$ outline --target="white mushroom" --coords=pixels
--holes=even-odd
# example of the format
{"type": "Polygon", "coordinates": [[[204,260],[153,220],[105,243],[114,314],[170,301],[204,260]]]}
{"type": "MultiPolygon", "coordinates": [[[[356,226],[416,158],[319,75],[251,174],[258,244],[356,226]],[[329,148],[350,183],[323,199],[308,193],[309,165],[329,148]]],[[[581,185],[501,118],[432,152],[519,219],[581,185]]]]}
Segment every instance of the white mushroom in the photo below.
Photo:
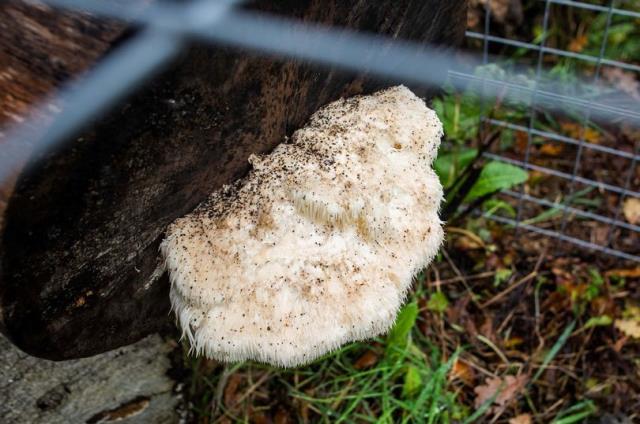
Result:
{"type": "Polygon", "coordinates": [[[392,325],[414,276],[434,258],[444,236],[438,213],[443,190],[431,166],[442,136],[442,126],[436,115],[406,87],[395,87],[372,95],[337,101],[316,112],[306,127],[295,132],[290,143],[278,145],[270,155],[250,157],[253,169],[246,178],[215,192],[192,213],[173,222],[161,247],[171,278],[171,301],[181,326],[195,351],[226,362],[251,359],[282,366],[301,365],[350,341],[365,339],[385,332],[392,325]]]}

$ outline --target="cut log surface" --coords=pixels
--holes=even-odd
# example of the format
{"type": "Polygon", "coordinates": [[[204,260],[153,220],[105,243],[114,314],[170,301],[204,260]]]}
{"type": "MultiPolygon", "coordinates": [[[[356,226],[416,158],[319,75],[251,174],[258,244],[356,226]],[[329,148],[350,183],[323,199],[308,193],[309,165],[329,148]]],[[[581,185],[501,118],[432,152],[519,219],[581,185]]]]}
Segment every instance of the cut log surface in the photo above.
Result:
{"type": "Polygon", "coordinates": [[[5,424],[40,423],[54,424],[111,422],[116,421],[123,423],[171,423],[180,422],[177,409],[181,402],[174,389],[175,382],[166,375],[172,364],[167,355],[173,348],[172,344],[164,342],[158,335],[153,335],[133,345],[93,357],[59,363],[28,356],[10,344],[4,337],[0,336],[0,422],[5,424]]]}
{"type": "MultiPolygon", "coordinates": [[[[59,360],[92,355],[132,343],[170,323],[169,313],[168,280],[157,253],[167,224],[191,211],[214,190],[245,175],[249,168],[247,159],[251,153],[266,153],[303,124],[320,107],[343,96],[369,92],[388,84],[368,78],[297,62],[266,58],[225,48],[195,46],[185,51],[179,61],[105,118],[52,154],[34,159],[19,176],[14,188],[7,189],[0,249],[0,328],[16,345],[32,355],[59,360]]],[[[450,45],[461,41],[466,14],[466,0],[441,1],[437,0],[264,0],[250,7],[298,19],[384,34],[400,38],[450,45]]],[[[0,67],[12,53],[1,52],[0,67]]],[[[44,53],[53,54],[58,47],[52,44],[44,53]]],[[[11,31],[24,30],[22,21],[11,31]]]]}

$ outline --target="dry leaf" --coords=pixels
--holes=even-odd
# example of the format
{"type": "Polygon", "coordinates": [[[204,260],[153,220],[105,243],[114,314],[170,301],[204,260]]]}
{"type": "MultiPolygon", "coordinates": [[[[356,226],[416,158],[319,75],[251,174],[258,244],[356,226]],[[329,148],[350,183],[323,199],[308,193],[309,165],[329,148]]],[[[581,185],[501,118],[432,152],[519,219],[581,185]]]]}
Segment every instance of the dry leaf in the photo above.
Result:
{"type": "Polygon", "coordinates": [[[622,319],[617,319],[614,324],[617,329],[627,336],[637,339],[640,339],[640,307],[636,306],[628,305],[624,310],[622,319]]]}
{"type": "Polygon", "coordinates": [[[592,230],[591,229],[590,240],[591,242],[598,245],[606,245],[608,240],[609,234],[609,228],[605,226],[595,225],[596,226],[591,226],[592,230]]]}
{"type": "Polygon", "coordinates": [[[596,144],[600,141],[600,133],[596,130],[592,128],[585,128],[581,125],[577,123],[571,122],[564,122],[560,124],[562,130],[566,135],[575,139],[579,139],[584,138],[585,141],[596,144]]]}
{"type": "Polygon", "coordinates": [[[480,334],[482,335],[494,343],[498,342],[494,329],[494,325],[492,317],[488,314],[483,321],[480,327],[480,334]]]}
{"type": "Polygon", "coordinates": [[[506,339],[503,343],[503,347],[506,349],[511,349],[516,347],[522,344],[525,341],[520,337],[511,337],[506,339]]]}
{"type": "Polygon", "coordinates": [[[532,422],[532,418],[530,414],[521,414],[509,420],[509,424],[531,424],[532,422]]]}
{"type": "Polygon", "coordinates": [[[623,70],[623,69],[610,67],[603,69],[602,73],[605,79],[617,88],[628,95],[637,100],[640,100],[640,83],[636,78],[633,72],[623,70]]]}
{"type": "Polygon", "coordinates": [[[456,239],[454,244],[457,249],[462,251],[475,250],[483,249],[483,245],[479,244],[476,240],[464,235],[456,239]]]}
{"type": "Polygon", "coordinates": [[[544,143],[540,148],[540,153],[547,156],[551,156],[555,157],[559,156],[563,153],[564,149],[562,144],[552,143],[544,143]]]}
{"type": "Polygon", "coordinates": [[[462,381],[466,384],[471,385],[473,382],[475,375],[473,368],[466,363],[458,359],[454,363],[451,370],[450,375],[450,380],[460,379],[462,381]]]}
{"type": "Polygon", "coordinates": [[[640,224],[640,199],[636,198],[627,198],[624,203],[623,212],[625,217],[628,222],[634,225],[640,224]]]}
{"type": "Polygon", "coordinates": [[[582,52],[588,41],[588,37],[585,35],[582,35],[578,36],[569,43],[568,50],[574,52],[578,53],[582,52]]]}
{"type": "Polygon", "coordinates": [[[230,376],[224,391],[224,403],[227,408],[231,408],[236,405],[238,401],[240,396],[239,387],[243,380],[243,375],[235,373],[230,376]]]}
{"type": "Polygon", "coordinates": [[[620,338],[614,343],[613,349],[616,353],[620,353],[625,344],[628,342],[629,338],[628,336],[624,336],[620,338]]]}
{"type": "Polygon", "coordinates": [[[613,276],[627,278],[640,278],[640,267],[635,267],[637,268],[629,269],[615,269],[607,271],[605,274],[608,277],[613,276]]]}
{"type": "Polygon", "coordinates": [[[487,378],[484,385],[476,387],[473,391],[476,393],[475,406],[477,409],[486,402],[495,396],[493,403],[499,406],[504,407],[510,402],[522,391],[528,380],[527,376],[524,373],[517,376],[507,376],[503,378],[498,377],[492,378],[487,378]]]}
{"type": "Polygon", "coordinates": [[[616,328],[624,334],[628,336],[633,338],[640,339],[640,321],[633,319],[617,319],[614,324],[616,328]]]}
{"type": "Polygon", "coordinates": [[[274,418],[274,423],[277,424],[287,424],[291,422],[293,422],[292,421],[288,412],[281,406],[282,407],[279,407],[274,418]]]}
{"type": "Polygon", "coordinates": [[[526,152],[529,141],[528,135],[526,132],[518,131],[515,134],[515,149],[516,153],[522,153],[526,152]]]}
{"type": "Polygon", "coordinates": [[[489,2],[492,18],[499,23],[504,23],[508,20],[516,24],[520,23],[523,19],[522,12],[522,5],[520,0],[489,0],[471,0],[469,9],[476,9],[480,6],[484,7],[489,2]]]}
{"type": "Polygon", "coordinates": [[[378,362],[378,356],[371,350],[366,352],[355,362],[354,367],[355,369],[360,370],[370,367],[374,365],[378,362]]]}

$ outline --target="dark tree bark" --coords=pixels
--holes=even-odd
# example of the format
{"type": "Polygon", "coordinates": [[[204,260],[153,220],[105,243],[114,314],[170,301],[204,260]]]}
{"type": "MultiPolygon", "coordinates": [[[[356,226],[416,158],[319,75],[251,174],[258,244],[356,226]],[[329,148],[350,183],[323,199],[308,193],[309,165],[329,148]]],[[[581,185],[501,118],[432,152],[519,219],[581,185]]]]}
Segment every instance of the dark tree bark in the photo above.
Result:
{"type": "MultiPolygon", "coordinates": [[[[24,351],[37,356],[59,360],[92,355],[134,342],[170,323],[167,276],[163,272],[157,250],[167,224],[192,210],[212,191],[244,175],[248,170],[247,156],[269,151],[306,121],[316,109],[340,97],[373,91],[385,82],[307,64],[262,57],[223,48],[194,46],[170,69],[131,98],[117,110],[52,155],[34,161],[8,193],[0,251],[1,267],[0,308],[5,334],[24,351]]],[[[252,7],[296,18],[451,46],[461,40],[466,16],[466,0],[265,0],[252,7]]]]}

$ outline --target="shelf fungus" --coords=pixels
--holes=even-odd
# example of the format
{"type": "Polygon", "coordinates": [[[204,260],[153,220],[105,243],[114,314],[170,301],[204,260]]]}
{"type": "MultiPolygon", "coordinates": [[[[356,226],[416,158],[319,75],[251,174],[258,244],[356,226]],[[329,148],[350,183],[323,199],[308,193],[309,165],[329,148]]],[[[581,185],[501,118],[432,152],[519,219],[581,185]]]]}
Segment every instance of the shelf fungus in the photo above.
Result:
{"type": "Polygon", "coordinates": [[[315,113],[306,127],[296,131],[289,142],[278,145],[271,154],[249,158],[253,169],[247,177],[215,192],[193,212],[171,224],[161,248],[172,281],[171,301],[183,331],[195,352],[224,361],[255,360],[285,367],[304,364],[350,341],[366,339],[389,330],[411,284],[414,275],[432,260],[444,236],[438,213],[443,190],[432,168],[443,131],[436,114],[406,87],[395,87],[371,95],[336,101],[315,113]]]}

